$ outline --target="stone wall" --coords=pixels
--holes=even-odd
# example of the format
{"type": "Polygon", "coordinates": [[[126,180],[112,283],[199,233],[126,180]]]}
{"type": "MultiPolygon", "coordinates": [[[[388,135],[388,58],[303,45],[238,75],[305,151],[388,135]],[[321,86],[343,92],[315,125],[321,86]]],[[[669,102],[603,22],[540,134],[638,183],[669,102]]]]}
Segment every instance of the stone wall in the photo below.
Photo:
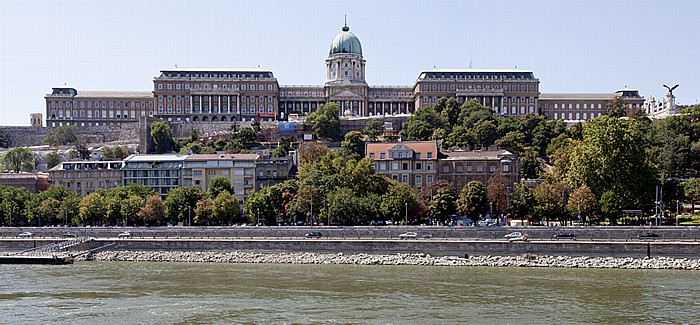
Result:
{"type": "MultiPolygon", "coordinates": [[[[89,145],[98,145],[106,142],[119,141],[127,141],[139,139],[138,126],[137,122],[131,123],[123,123],[120,125],[86,126],[78,127],[78,131],[79,137],[86,140],[89,145]]],[[[10,138],[11,146],[15,147],[20,146],[34,146],[41,145],[44,138],[53,128],[39,128],[27,126],[0,126],[0,133],[7,134],[10,138]]]]}

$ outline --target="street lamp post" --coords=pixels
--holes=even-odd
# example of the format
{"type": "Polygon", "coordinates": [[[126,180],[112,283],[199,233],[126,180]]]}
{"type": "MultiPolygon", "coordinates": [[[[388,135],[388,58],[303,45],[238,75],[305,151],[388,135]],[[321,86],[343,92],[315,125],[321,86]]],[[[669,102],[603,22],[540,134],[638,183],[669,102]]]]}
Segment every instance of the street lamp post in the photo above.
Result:
{"type": "Polygon", "coordinates": [[[407,208],[408,204],[406,201],[405,206],[405,214],[406,222],[406,226],[408,226],[408,212],[407,208]]]}
{"type": "Polygon", "coordinates": [[[260,225],[260,221],[259,214],[260,212],[258,207],[257,209],[257,224],[255,225],[260,225]]]}
{"type": "Polygon", "coordinates": [[[191,206],[188,205],[188,226],[191,226],[191,206]]]}

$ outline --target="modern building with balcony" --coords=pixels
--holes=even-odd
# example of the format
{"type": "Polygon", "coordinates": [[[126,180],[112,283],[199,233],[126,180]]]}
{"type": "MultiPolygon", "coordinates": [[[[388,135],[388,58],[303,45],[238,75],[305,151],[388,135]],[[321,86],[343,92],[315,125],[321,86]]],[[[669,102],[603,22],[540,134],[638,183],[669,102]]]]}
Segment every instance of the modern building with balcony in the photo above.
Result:
{"type": "Polygon", "coordinates": [[[153,155],[150,154],[146,155],[132,155],[124,159],[122,169],[122,186],[128,186],[134,183],[152,188],[156,190],[158,194],[164,197],[174,188],[182,186],[182,169],[187,155],[175,155],[169,154],[153,155]]]}
{"type": "Polygon", "coordinates": [[[268,155],[262,155],[257,161],[255,173],[256,175],[256,184],[257,182],[256,190],[260,190],[264,187],[272,186],[283,182],[290,179],[294,178],[296,170],[294,163],[293,155],[289,155],[284,157],[275,157],[268,155]]]}

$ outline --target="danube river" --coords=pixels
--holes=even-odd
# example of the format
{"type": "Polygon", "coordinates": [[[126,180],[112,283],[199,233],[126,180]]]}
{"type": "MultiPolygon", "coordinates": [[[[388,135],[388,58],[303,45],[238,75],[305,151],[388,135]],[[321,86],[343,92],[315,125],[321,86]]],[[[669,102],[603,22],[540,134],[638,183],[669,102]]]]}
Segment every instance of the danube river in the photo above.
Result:
{"type": "Polygon", "coordinates": [[[696,323],[700,317],[700,271],[590,269],[454,267],[260,264],[218,264],[126,262],[80,262],[68,266],[0,265],[0,324],[66,323],[81,324],[201,324],[218,323],[311,324],[315,323],[410,324],[506,323],[596,323],[613,324],[696,323]]]}

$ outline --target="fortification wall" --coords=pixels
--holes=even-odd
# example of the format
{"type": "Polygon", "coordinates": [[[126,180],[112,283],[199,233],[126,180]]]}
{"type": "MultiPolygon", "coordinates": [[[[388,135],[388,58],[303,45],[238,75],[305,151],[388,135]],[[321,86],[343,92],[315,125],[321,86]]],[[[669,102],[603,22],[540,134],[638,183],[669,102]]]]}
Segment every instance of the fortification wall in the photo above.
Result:
{"type": "MultiPolygon", "coordinates": [[[[126,141],[138,139],[139,135],[138,122],[131,123],[123,123],[119,125],[83,126],[78,127],[78,131],[79,137],[86,140],[88,144],[98,144],[115,141],[126,141]]],[[[27,126],[0,126],[0,134],[7,134],[10,139],[11,147],[24,146],[34,146],[41,145],[44,138],[53,128],[39,128],[27,126]]]]}

